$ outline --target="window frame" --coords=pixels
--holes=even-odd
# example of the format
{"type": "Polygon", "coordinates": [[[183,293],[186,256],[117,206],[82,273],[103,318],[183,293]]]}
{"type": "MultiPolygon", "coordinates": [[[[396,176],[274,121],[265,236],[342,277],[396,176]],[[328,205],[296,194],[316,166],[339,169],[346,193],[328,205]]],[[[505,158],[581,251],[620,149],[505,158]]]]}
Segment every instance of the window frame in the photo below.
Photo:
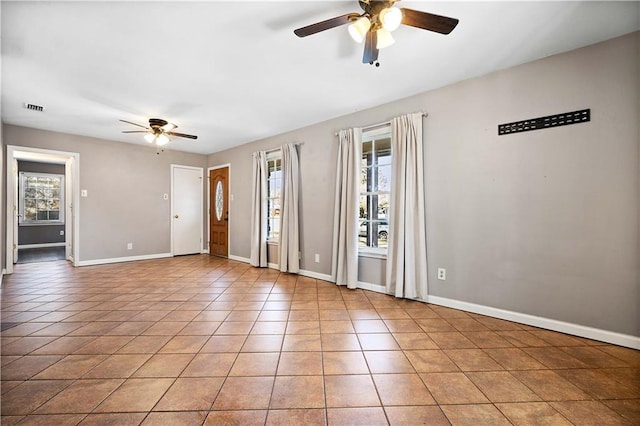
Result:
{"type": "Polygon", "coordinates": [[[267,219],[267,243],[274,244],[279,244],[280,226],[281,214],[272,216],[270,207],[277,199],[277,204],[281,207],[282,183],[282,155],[280,150],[266,154],[267,172],[267,192],[266,196],[267,214],[266,221],[267,219]],[[279,180],[280,196],[273,196],[271,193],[271,182],[278,182],[279,180]],[[278,220],[278,228],[277,236],[272,236],[272,222],[278,220]],[[272,171],[280,171],[279,177],[271,177],[272,171]],[[270,166],[273,164],[274,169],[270,166]]]}
{"type": "MultiPolygon", "coordinates": [[[[384,139],[391,139],[391,123],[383,123],[383,124],[363,130],[361,140],[361,156],[359,162],[360,167],[359,176],[362,176],[362,153],[365,143],[373,142],[375,150],[375,140],[384,139]]],[[[360,246],[360,236],[358,231],[358,252],[359,256],[364,257],[383,259],[387,258],[388,247],[382,247],[360,246]]],[[[358,191],[358,200],[364,195],[371,195],[375,194],[388,196],[389,204],[391,200],[391,181],[389,191],[358,191]]],[[[358,230],[360,229],[360,224],[363,219],[358,216],[358,230]]],[[[393,158],[392,144],[390,147],[390,158],[393,158]]],[[[389,214],[387,213],[386,221],[388,227],[389,221],[389,214]]],[[[389,229],[387,229],[387,242],[389,239],[389,229]]],[[[375,165],[376,169],[379,165],[375,165]]],[[[378,176],[377,172],[374,176],[378,176]]],[[[392,168],[389,163],[389,168],[392,168]]]]}
{"type": "MultiPolygon", "coordinates": [[[[65,174],[58,174],[22,171],[24,172],[19,172],[19,217],[18,226],[60,225],[65,225],[65,174]],[[26,181],[28,177],[38,177],[59,179],[59,197],[57,198],[59,201],[59,218],[56,220],[37,220],[37,207],[36,210],[36,220],[27,220],[25,212],[25,195],[26,181]]],[[[44,198],[45,200],[56,199],[52,197],[44,198]]]]}

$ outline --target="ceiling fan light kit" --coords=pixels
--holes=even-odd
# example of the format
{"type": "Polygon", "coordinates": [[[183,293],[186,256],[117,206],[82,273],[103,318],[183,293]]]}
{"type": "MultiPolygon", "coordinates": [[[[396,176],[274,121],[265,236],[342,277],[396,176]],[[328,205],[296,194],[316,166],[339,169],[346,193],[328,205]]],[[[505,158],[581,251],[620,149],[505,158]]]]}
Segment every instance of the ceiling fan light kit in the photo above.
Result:
{"type": "Polygon", "coordinates": [[[371,26],[371,21],[366,17],[360,17],[348,26],[348,31],[351,36],[357,43],[361,43],[364,41],[365,37],[371,26]]]}
{"type": "Polygon", "coordinates": [[[365,42],[363,58],[363,63],[379,66],[378,57],[378,51],[393,44],[394,40],[391,33],[402,24],[443,34],[449,34],[458,24],[458,19],[432,14],[411,9],[393,7],[398,0],[360,0],[359,4],[364,13],[360,14],[354,13],[347,14],[303,27],[294,30],[294,34],[301,38],[342,25],[349,24],[348,31],[352,38],[359,43],[365,42]]]}
{"type": "Polygon", "coordinates": [[[157,145],[158,147],[166,145],[170,140],[170,136],[172,136],[192,139],[196,140],[198,136],[174,132],[173,130],[177,128],[177,125],[170,123],[163,119],[150,118],[148,127],[126,120],[119,120],[122,122],[140,127],[146,130],[131,130],[123,131],[123,133],[144,133],[144,138],[148,143],[157,145]]]}

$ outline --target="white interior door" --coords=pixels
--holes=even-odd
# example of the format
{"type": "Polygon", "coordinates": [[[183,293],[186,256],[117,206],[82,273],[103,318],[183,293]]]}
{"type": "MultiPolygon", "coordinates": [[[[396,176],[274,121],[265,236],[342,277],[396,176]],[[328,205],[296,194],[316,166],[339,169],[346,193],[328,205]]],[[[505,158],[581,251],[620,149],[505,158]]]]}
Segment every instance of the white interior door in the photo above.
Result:
{"type": "Polygon", "coordinates": [[[203,169],[193,167],[172,165],[172,207],[171,211],[172,229],[172,255],[178,255],[202,253],[203,216],[203,169]]]}

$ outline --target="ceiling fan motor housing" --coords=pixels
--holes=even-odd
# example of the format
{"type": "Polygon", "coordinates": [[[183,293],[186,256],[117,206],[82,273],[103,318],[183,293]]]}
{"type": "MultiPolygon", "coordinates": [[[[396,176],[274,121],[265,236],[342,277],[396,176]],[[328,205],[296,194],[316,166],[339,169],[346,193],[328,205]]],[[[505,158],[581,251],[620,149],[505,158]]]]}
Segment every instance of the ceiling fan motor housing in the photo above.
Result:
{"type": "Polygon", "coordinates": [[[168,124],[169,123],[165,120],[156,118],[150,118],[149,120],[149,124],[151,128],[156,129],[164,126],[168,124]]]}

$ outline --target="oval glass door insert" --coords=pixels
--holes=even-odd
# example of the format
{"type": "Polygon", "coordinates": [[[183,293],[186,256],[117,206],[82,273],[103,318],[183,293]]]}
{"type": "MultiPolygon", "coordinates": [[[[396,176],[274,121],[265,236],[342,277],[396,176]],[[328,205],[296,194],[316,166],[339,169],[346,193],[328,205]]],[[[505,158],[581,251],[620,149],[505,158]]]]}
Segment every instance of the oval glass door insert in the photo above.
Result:
{"type": "Polygon", "coordinates": [[[215,196],[215,211],[217,220],[220,221],[222,217],[223,211],[224,199],[223,190],[223,186],[221,181],[218,181],[216,185],[215,196]]]}

